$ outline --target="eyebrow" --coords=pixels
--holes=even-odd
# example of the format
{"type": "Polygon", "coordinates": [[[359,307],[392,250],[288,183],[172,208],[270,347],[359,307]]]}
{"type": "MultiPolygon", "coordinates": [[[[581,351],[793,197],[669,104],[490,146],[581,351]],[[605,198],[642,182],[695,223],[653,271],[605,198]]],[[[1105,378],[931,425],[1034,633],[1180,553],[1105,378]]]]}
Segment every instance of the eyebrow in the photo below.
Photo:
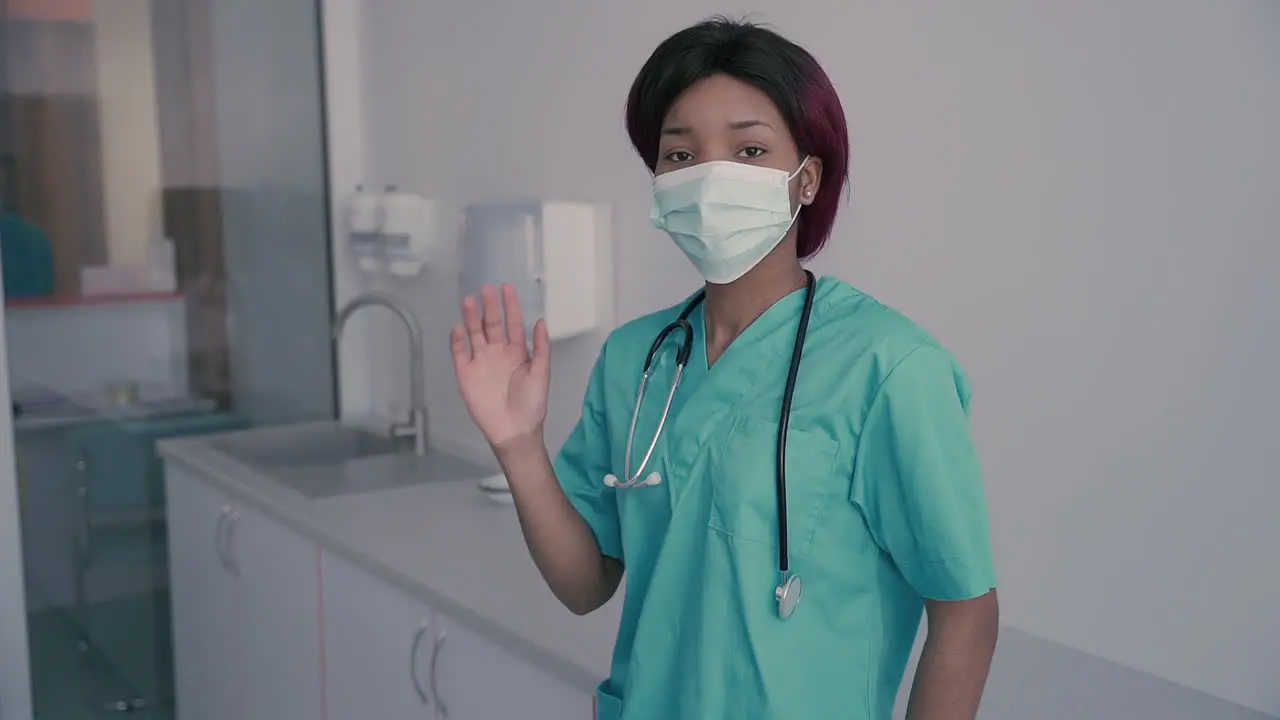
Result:
{"type": "MultiPolygon", "coordinates": [[[[739,130],[755,127],[765,127],[770,129],[774,129],[769,123],[756,119],[733,121],[728,126],[730,129],[739,130]]],[[[682,136],[690,133],[690,128],[682,126],[666,126],[661,131],[661,135],[668,136],[682,136]]]]}

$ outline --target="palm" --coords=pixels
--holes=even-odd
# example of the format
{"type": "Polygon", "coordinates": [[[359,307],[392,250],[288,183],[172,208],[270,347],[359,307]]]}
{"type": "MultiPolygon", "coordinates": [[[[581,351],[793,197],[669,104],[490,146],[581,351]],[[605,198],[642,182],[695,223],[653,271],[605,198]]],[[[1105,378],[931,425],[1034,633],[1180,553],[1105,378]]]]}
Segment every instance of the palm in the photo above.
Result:
{"type": "Polygon", "coordinates": [[[533,353],[529,351],[519,299],[511,286],[504,285],[500,294],[489,286],[483,287],[479,307],[473,297],[467,297],[462,305],[463,325],[454,328],[451,339],[455,371],[461,394],[470,414],[491,445],[498,446],[510,440],[539,431],[546,414],[549,379],[550,348],[544,322],[539,320],[534,330],[533,353]]]}

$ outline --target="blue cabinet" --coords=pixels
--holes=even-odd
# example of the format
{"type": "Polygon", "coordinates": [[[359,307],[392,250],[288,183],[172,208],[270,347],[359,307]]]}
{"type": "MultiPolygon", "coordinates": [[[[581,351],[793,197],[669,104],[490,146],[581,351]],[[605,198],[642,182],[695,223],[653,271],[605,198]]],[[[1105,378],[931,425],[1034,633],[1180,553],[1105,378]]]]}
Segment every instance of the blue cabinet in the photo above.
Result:
{"type": "Polygon", "coordinates": [[[72,612],[83,668],[91,677],[83,686],[89,689],[91,706],[120,710],[169,702],[173,696],[171,628],[167,576],[167,543],[163,467],[154,449],[158,439],[242,429],[246,423],[230,415],[198,413],[133,420],[88,422],[66,432],[67,455],[72,466],[77,504],[73,557],[75,590],[72,612]]]}

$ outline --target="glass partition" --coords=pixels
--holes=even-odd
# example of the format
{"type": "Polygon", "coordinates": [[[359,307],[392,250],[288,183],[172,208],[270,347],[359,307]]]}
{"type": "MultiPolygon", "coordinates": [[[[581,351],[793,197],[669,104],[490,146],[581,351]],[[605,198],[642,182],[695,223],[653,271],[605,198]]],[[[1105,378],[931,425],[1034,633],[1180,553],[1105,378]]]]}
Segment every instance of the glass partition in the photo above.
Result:
{"type": "Polygon", "coordinates": [[[331,335],[331,285],[318,6],[311,0],[10,0],[0,3],[0,217],[6,338],[23,540],[33,694],[37,716],[62,720],[126,711],[145,717],[172,717],[173,679],[168,607],[163,481],[154,446],[164,438],[335,417],[335,381],[331,335]]]}

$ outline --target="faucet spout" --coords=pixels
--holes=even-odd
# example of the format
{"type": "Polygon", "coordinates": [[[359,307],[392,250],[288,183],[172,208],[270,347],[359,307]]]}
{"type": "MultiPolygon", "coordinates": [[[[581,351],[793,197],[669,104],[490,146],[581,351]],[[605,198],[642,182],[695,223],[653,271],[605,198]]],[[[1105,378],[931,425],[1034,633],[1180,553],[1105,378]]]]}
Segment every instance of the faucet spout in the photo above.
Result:
{"type": "Polygon", "coordinates": [[[414,452],[419,455],[425,454],[427,443],[427,414],[425,404],[424,351],[421,327],[413,311],[400,299],[384,292],[369,292],[357,296],[343,306],[335,318],[332,332],[335,343],[339,342],[349,319],[361,309],[380,305],[396,313],[402,321],[408,333],[410,358],[411,405],[407,422],[392,424],[391,431],[392,437],[412,437],[414,442],[414,452]]]}

